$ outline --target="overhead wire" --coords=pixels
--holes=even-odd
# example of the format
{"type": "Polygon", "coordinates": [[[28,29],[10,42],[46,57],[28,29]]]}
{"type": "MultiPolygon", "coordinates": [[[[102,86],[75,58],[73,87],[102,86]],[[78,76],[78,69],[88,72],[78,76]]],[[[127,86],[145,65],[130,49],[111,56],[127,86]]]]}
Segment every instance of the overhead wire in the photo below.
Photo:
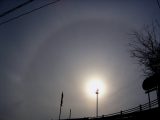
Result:
{"type": "Polygon", "coordinates": [[[159,0],[157,0],[157,4],[160,9],[160,5],[159,0]]]}
{"type": "Polygon", "coordinates": [[[34,1],[35,0],[29,0],[25,2],[7,11],[1,14],[0,13],[0,17],[3,17],[12,12],[13,12],[18,9],[34,1]]]}
{"type": "Polygon", "coordinates": [[[0,23],[0,27],[1,26],[4,24],[8,23],[21,17],[29,14],[43,8],[56,3],[60,1],[61,0],[56,0],[54,1],[53,1],[49,3],[48,3],[36,8],[29,11],[21,14],[17,16],[11,18],[7,20],[0,23]]]}

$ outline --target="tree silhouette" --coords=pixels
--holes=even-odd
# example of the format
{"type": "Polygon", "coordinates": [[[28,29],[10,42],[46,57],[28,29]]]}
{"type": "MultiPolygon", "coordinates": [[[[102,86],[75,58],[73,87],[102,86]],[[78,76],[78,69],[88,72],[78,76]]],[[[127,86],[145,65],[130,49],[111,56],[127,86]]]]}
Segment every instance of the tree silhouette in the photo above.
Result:
{"type": "Polygon", "coordinates": [[[154,74],[160,74],[160,26],[158,22],[157,22],[150,25],[145,25],[143,29],[140,31],[133,31],[132,30],[131,37],[132,35],[130,44],[129,42],[131,57],[136,58],[139,64],[143,66],[143,69],[144,75],[149,76],[150,76],[154,74]]]}
{"type": "Polygon", "coordinates": [[[155,90],[157,91],[158,106],[160,107],[160,32],[160,26],[158,22],[156,22],[151,25],[147,25],[140,31],[133,31],[131,35],[132,35],[131,42],[129,45],[130,46],[130,50],[131,56],[137,59],[139,63],[139,64],[143,66],[143,71],[145,76],[147,76],[147,77],[143,82],[142,86],[148,95],[149,102],[150,104],[150,97],[149,93],[155,90]]]}

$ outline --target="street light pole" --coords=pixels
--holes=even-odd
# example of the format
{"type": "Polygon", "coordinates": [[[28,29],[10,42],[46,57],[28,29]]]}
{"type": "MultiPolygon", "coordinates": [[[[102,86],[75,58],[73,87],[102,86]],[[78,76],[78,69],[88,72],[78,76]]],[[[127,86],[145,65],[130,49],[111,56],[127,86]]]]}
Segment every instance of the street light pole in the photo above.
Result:
{"type": "Polygon", "coordinates": [[[97,97],[96,110],[96,117],[98,117],[98,99],[99,89],[97,89],[96,92],[97,97]]]}

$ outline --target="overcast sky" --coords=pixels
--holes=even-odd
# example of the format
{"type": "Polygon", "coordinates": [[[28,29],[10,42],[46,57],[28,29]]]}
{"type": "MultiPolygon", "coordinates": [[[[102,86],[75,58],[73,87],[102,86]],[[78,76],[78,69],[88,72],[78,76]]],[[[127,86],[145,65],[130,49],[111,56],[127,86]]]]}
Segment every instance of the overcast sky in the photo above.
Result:
{"type": "MultiPolygon", "coordinates": [[[[136,60],[130,57],[128,44],[130,41],[129,33],[133,30],[140,30],[144,24],[150,24],[155,20],[159,20],[160,16],[160,10],[155,0],[60,0],[59,2],[29,14],[0,26],[0,119],[5,120],[43,120],[58,119],[61,94],[63,90],[64,95],[62,111],[62,118],[68,118],[70,109],[72,109],[72,118],[83,117],[91,117],[95,116],[96,108],[96,97],[88,97],[85,87],[86,86],[87,78],[95,76],[100,76],[103,80],[106,90],[105,94],[99,98],[99,115],[104,115],[137,106],[144,103],[148,102],[147,96],[141,87],[144,77],[140,66],[138,65],[136,60]]],[[[2,22],[52,1],[53,0],[36,0],[31,3],[5,16],[0,18],[0,22],[2,22]]],[[[2,13],[28,0],[0,0],[0,13],[2,13]]],[[[152,95],[152,99],[154,99],[154,95],[152,95]]]]}

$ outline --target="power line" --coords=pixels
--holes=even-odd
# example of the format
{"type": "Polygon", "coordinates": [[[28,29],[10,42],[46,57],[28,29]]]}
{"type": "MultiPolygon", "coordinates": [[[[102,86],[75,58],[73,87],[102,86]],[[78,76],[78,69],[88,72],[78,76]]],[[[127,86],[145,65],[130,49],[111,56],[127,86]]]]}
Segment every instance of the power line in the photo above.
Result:
{"type": "Polygon", "coordinates": [[[25,2],[7,11],[1,14],[0,13],[0,17],[2,17],[20,8],[34,1],[35,0],[29,0],[25,2]]]}
{"type": "Polygon", "coordinates": [[[160,9],[160,5],[159,0],[157,0],[157,4],[160,9]]]}
{"type": "Polygon", "coordinates": [[[0,26],[7,23],[17,19],[21,17],[36,11],[43,8],[56,3],[60,1],[61,0],[55,0],[55,1],[48,3],[39,7],[32,10],[19,15],[11,18],[7,20],[0,23],[0,26]]]}

